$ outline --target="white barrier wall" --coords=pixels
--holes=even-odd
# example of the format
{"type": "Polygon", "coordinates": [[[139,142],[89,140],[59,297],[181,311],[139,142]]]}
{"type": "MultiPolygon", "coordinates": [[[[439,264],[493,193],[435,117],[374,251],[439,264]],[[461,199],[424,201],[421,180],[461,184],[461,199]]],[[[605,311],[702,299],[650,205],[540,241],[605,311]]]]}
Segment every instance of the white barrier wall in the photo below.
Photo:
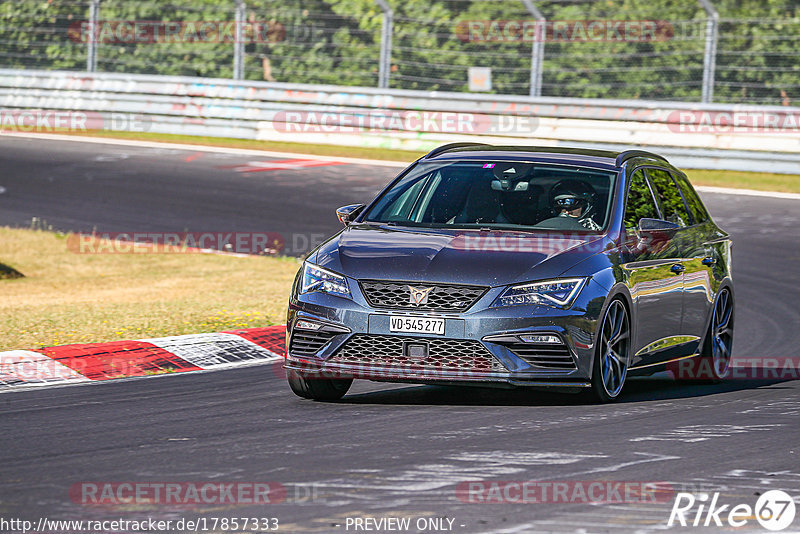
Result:
{"type": "Polygon", "coordinates": [[[4,114],[2,129],[8,131],[31,123],[19,114],[26,110],[62,110],[88,113],[87,127],[122,130],[358,146],[426,150],[443,143],[457,141],[554,146],[579,146],[617,150],[637,146],[664,154],[677,166],[800,174],[800,108],[668,102],[540,98],[495,95],[388,90],[352,87],[320,86],[183,77],[0,69],[0,109],[4,114]]]}

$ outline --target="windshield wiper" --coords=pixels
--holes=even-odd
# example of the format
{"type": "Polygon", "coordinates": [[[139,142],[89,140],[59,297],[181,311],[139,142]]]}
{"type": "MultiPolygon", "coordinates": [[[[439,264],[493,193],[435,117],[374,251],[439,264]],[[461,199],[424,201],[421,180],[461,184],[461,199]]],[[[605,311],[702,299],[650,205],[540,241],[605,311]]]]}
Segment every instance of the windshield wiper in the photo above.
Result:
{"type": "Polygon", "coordinates": [[[541,233],[542,230],[534,228],[515,228],[493,227],[480,227],[478,230],[482,232],[487,231],[495,231],[504,232],[519,233],[534,234],[541,233]]]}

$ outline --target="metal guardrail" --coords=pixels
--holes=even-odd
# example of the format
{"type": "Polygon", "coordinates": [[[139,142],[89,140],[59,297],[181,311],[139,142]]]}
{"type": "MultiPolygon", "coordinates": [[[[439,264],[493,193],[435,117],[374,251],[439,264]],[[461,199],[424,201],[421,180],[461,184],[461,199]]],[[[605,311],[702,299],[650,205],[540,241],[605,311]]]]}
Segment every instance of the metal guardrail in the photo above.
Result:
{"type": "MultiPolygon", "coordinates": [[[[240,81],[186,77],[0,69],[0,111],[59,110],[91,113],[108,120],[114,114],[130,114],[138,117],[137,128],[163,133],[425,150],[448,141],[475,140],[498,144],[561,145],[616,149],[639,146],[662,153],[682,167],[755,171],[800,174],[800,126],[760,130],[747,123],[739,126],[708,128],[708,119],[723,116],[800,118],[800,108],[649,101],[622,101],[489,95],[240,81]],[[347,128],[372,117],[397,118],[366,129],[347,128]],[[455,121],[466,118],[462,128],[442,128],[449,114],[457,114],[455,121]],[[417,115],[431,120],[417,120],[412,128],[405,119],[417,115]],[[315,122],[325,116],[324,128],[315,122]]],[[[133,121],[105,121],[114,129],[135,130],[133,121]]]]}

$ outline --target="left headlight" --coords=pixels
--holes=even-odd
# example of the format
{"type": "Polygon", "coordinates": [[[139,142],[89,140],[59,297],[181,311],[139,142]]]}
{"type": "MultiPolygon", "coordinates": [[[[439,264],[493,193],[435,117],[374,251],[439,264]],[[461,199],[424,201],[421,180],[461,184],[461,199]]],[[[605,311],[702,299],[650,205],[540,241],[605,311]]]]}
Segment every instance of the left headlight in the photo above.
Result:
{"type": "Polygon", "coordinates": [[[584,285],[586,278],[574,278],[572,279],[559,279],[512,286],[506,290],[493,301],[492,307],[527,305],[532,305],[536,304],[550,306],[566,307],[571,305],[584,285]]]}
{"type": "Polygon", "coordinates": [[[303,274],[301,288],[301,294],[317,291],[350,298],[351,295],[347,281],[345,277],[307,262],[303,265],[303,274]]]}

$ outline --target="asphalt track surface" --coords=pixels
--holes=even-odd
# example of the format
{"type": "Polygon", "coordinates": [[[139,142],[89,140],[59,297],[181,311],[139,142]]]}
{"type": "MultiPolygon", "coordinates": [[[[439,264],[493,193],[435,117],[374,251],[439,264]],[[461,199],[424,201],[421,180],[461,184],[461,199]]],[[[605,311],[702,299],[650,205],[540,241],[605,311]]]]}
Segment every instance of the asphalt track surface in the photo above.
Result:
{"type": "MultiPolygon", "coordinates": [[[[347,517],[445,517],[453,519],[453,532],[654,532],[664,530],[673,501],[613,503],[474,504],[460,501],[455,490],[464,481],[668,481],[680,490],[720,492],[720,504],[753,504],[764,490],[780,489],[800,497],[800,381],[736,380],[718,385],[679,384],[662,378],[630,381],[620,403],[594,406],[578,397],[541,392],[357,383],[340,403],[317,403],[296,398],[288,389],[278,364],[227,371],[0,394],[0,451],[0,517],[65,519],[219,517],[278,517],[282,532],[355,532],[347,517]],[[73,503],[68,488],[81,481],[174,482],[178,481],[279,482],[288,490],[286,503],[266,505],[180,507],[157,505],[94,507],[73,503]]],[[[0,224],[27,226],[31,217],[41,217],[60,230],[149,231],[274,231],[290,233],[330,233],[337,229],[333,208],[368,198],[397,171],[391,168],[351,165],[244,173],[230,169],[254,158],[170,150],[3,138],[0,142],[0,224]]],[[[737,307],[735,357],[798,357],[800,289],[798,283],[800,201],[713,194],[704,197],[714,219],[733,234],[737,307]]],[[[743,530],[764,531],[752,518],[743,530]]],[[[791,528],[800,531],[800,516],[791,528]]]]}

